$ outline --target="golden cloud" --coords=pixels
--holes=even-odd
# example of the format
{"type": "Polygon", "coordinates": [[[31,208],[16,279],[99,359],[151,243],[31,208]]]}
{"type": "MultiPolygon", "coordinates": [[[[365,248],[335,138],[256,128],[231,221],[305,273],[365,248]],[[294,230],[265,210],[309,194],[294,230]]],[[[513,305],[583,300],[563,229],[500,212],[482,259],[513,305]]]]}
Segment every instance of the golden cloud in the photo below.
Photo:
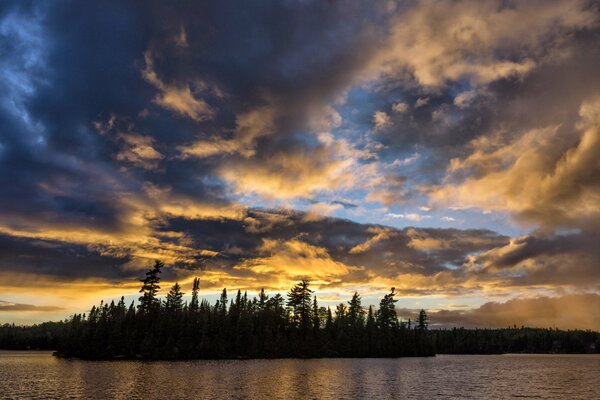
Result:
{"type": "Polygon", "coordinates": [[[465,310],[443,310],[429,313],[430,319],[433,323],[458,326],[480,326],[501,328],[513,325],[546,328],[550,327],[564,329],[583,329],[600,330],[600,315],[596,312],[600,307],[600,295],[592,293],[549,297],[516,298],[503,303],[489,302],[475,309],[465,310]]]}
{"type": "Polygon", "coordinates": [[[474,84],[485,84],[499,79],[527,74],[544,58],[550,58],[567,32],[591,27],[598,21],[595,13],[586,1],[536,1],[518,2],[508,6],[497,0],[485,0],[476,2],[443,0],[439,1],[421,1],[401,10],[393,20],[388,41],[370,61],[366,72],[367,76],[389,75],[396,76],[408,73],[420,84],[426,87],[438,87],[446,82],[467,78],[474,84]],[[499,54],[515,54],[514,49],[525,50],[530,57],[499,56],[499,54]]]}
{"type": "Polygon", "coordinates": [[[164,158],[154,147],[155,143],[153,137],[133,134],[124,134],[119,135],[125,144],[124,148],[116,155],[116,159],[120,161],[126,161],[146,169],[155,169],[158,165],[158,161],[164,158]]]}
{"type": "MultiPolygon", "coordinates": [[[[191,89],[189,84],[184,84],[172,85],[164,83],[158,76],[153,67],[153,60],[151,52],[149,51],[144,54],[146,64],[145,68],[142,72],[144,78],[151,84],[159,90],[159,94],[155,97],[154,102],[163,107],[171,110],[181,115],[186,116],[196,121],[203,121],[213,118],[215,113],[213,109],[202,99],[197,98],[191,89]]],[[[196,86],[202,87],[205,84],[197,83],[196,86]]]]}
{"type": "Polygon", "coordinates": [[[290,284],[302,278],[309,278],[317,284],[346,281],[350,274],[364,270],[364,268],[355,266],[348,266],[341,262],[333,260],[325,248],[312,245],[296,239],[286,240],[264,239],[259,251],[263,256],[247,260],[233,269],[236,270],[248,270],[255,274],[260,275],[260,281],[271,282],[271,286],[287,289],[290,284]]]}
{"type": "Polygon", "coordinates": [[[368,229],[368,232],[375,234],[365,242],[352,247],[349,251],[350,254],[354,254],[363,253],[372,249],[373,246],[379,242],[387,240],[392,236],[396,235],[398,233],[396,231],[388,228],[373,227],[368,229]]]}
{"type": "Polygon", "coordinates": [[[556,126],[529,131],[507,143],[501,135],[482,137],[473,141],[471,154],[463,159],[453,159],[449,166],[445,184],[432,190],[430,195],[437,204],[464,207],[478,207],[488,210],[510,211],[521,221],[538,223],[543,227],[568,226],[585,228],[600,220],[600,166],[597,159],[600,152],[600,99],[584,102],[580,110],[581,119],[576,134],[579,139],[575,145],[570,145],[571,132],[567,138],[564,132],[556,126]],[[461,174],[468,176],[460,181],[461,174]]]}
{"type": "Polygon", "coordinates": [[[267,199],[289,199],[308,196],[320,191],[329,191],[350,186],[355,178],[350,168],[354,163],[354,159],[336,159],[335,146],[320,146],[312,151],[300,150],[289,152],[279,152],[271,155],[260,162],[253,160],[244,160],[223,165],[219,171],[219,175],[234,187],[236,191],[241,194],[255,193],[267,199]]]}
{"type": "Polygon", "coordinates": [[[194,157],[199,158],[204,158],[216,155],[231,154],[240,154],[245,157],[252,157],[255,153],[255,142],[258,138],[272,134],[274,130],[274,121],[276,113],[274,108],[264,106],[238,115],[236,119],[236,126],[232,139],[226,139],[216,136],[208,140],[200,139],[189,145],[179,147],[182,158],[194,157]]]}

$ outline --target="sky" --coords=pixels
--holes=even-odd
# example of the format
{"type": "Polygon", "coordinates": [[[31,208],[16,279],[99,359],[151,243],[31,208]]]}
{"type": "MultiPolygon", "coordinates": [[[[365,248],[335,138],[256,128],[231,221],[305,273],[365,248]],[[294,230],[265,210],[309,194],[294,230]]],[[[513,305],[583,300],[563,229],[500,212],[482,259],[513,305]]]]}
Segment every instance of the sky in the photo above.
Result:
{"type": "Polygon", "coordinates": [[[425,307],[434,325],[504,327],[512,324],[546,327],[600,329],[600,3],[596,1],[285,1],[244,2],[68,2],[2,1],[0,12],[0,322],[23,324],[62,319],[104,300],[125,296],[128,301],[137,299],[140,279],[156,258],[164,261],[163,290],[178,281],[189,294],[194,276],[200,277],[201,294],[212,300],[222,288],[285,293],[294,282],[308,277],[322,305],[335,305],[359,290],[365,305],[377,304],[383,294],[396,287],[399,315],[406,320],[425,307]]]}

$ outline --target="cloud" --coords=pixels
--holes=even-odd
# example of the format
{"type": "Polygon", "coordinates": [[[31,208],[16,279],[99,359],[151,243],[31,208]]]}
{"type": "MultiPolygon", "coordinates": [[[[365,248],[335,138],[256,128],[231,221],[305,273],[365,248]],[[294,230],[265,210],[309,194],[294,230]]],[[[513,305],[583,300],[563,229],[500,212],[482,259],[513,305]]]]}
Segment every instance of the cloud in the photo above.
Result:
{"type": "Polygon", "coordinates": [[[477,275],[481,280],[502,278],[504,286],[550,288],[569,290],[599,290],[598,282],[600,271],[597,267],[600,260],[600,253],[596,247],[597,233],[573,233],[560,235],[554,234],[549,235],[539,234],[525,235],[512,239],[506,244],[469,257],[462,267],[466,273],[477,275]]]}
{"type": "Polygon", "coordinates": [[[406,195],[405,184],[407,180],[405,176],[382,172],[379,176],[372,179],[369,185],[370,190],[366,197],[366,200],[372,202],[378,202],[386,205],[401,204],[405,202],[407,196],[406,195]]]}
{"type": "Polygon", "coordinates": [[[331,203],[321,202],[317,202],[312,204],[308,207],[307,212],[305,218],[312,219],[319,219],[325,216],[331,215],[334,212],[344,207],[342,204],[333,202],[331,203]]]}
{"type": "Polygon", "coordinates": [[[409,109],[409,105],[405,102],[397,102],[392,105],[392,110],[396,113],[401,114],[406,113],[409,109]]]}
{"type": "MultiPolygon", "coordinates": [[[[151,84],[159,90],[159,94],[155,97],[154,102],[163,107],[171,110],[181,115],[186,116],[196,121],[203,121],[214,117],[215,111],[202,99],[196,97],[196,93],[193,92],[189,84],[176,84],[172,85],[166,84],[159,78],[153,67],[153,56],[151,52],[146,52],[145,57],[145,67],[142,73],[144,78],[151,84]]],[[[204,83],[196,81],[194,91],[197,92],[204,88],[204,83]]]]}
{"type": "Polygon", "coordinates": [[[140,135],[128,134],[123,134],[121,137],[124,143],[124,146],[120,152],[116,155],[116,159],[120,161],[126,161],[146,169],[152,169],[158,167],[158,161],[165,157],[154,148],[154,138],[140,135]]]}
{"type": "Polygon", "coordinates": [[[225,155],[238,153],[245,157],[250,157],[255,154],[255,142],[258,138],[272,134],[274,130],[274,126],[275,110],[268,107],[263,107],[242,113],[236,117],[236,127],[233,134],[233,138],[227,139],[215,136],[208,140],[201,139],[195,142],[190,145],[182,146],[179,149],[183,158],[192,157],[204,158],[216,155],[225,155]]]}
{"type": "Polygon", "coordinates": [[[425,219],[427,219],[431,218],[431,216],[414,213],[388,213],[387,216],[391,218],[395,218],[404,219],[416,222],[419,222],[425,219]]]}
{"type": "Polygon", "coordinates": [[[367,231],[374,234],[374,235],[366,241],[351,248],[348,253],[352,254],[363,253],[370,250],[379,242],[387,240],[392,236],[396,234],[393,230],[385,228],[381,228],[373,227],[367,231]]]}
{"type": "Polygon", "coordinates": [[[302,278],[311,279],[315,284],[324,283],[329,285],[333,282],[344,282],[347,275],[353,272],[361,272],[364,268],[346,265],[341,262],[332,259],[325,248],[319,247],[294,239],[286,241],[265,239],[259,249],[260,256],[236,266],[235,269],[248,270],[255,274],[259,275],[261,284],[276,281],[278,286],[289,284],[302,278]]]}
{"type": "Polygon", "coordinates": [[[156,257],[167,261],[166,282],[178,280],[186,285],[198,273],[208,291],[224,286],[285,290],[302,267],[320,276],[319,287],[344,291],[359,287],[372,294],[395,285],[402,294],[494,298],[598,290],[597,211],[597,120],[598,9],[586,1],[537,1],[522,3],[486,0],[479,2],[454,1],[391,3],[282,2],[212,6],[200,2],[171,7],[159,2],[77,6],[7,3],[0,11],[1,70],[0,137],[0,291],[23,303],[43,304],[14,296],[26,292],[52,304],[57,298],[82,307],[99,296],[136,293],[140,271],[156,257]],[[461,208],[460,222],[466,226],[488,226],[490,230],[439,229],[435,225],[451,225],[450,217],[408,212],[419,205],[461,208]],[[397,217],[435,227],[399,229],[329,217],[331,213],[363,221],[385,222],[393,204],[397,217]],[[523,225],[507,227],[496,215],[512,215],[523,225]],[[485,217],[466,208],[499,212],[485,217]],[[491,229],[519,232],[512,239],[491,229]]]}
{"type": "Polygon", "coordinates": [[[20,312],[35,311],[39,312],[60,311],[65,310],[61,307],[55,306],[39,306],[27,304],[15,303],[0,300],[0,312],[20,312]]]}
{"type": "Polygon", "coordinates": [[[290,152],[278,152],[259,160],[243,160],[223,166],[219,172],[220,176],[234,187],[239,194],[255,193],[267,199],[287,199],[308,197],[320,191],[330,191],[348,186],[355,180],[354,175],[350,173],[350,168],[355,162],[351,159],[339,159],[331,147],[320,146],[310,151],[300,149],[290,152]]]}
{"type": "Polygon", "coordinates": [[[376,111],[373,116],[373,123],[376,130],[380,130],[389,127],[392,123],[391,119],[388,114],[383,111],[376,111]]]}
{"type": "Polygon", "coordinates": [[[430,98],[428,97],[422,97],[424,98],[419,97],[416,101],[415,104],[415,108],[419,108],[429,104],[430,98]]]}
{"type": "Polygon", "coordinates": [[[479,137],[473,141],[470,155],[461,159],[453,159],[448,168],[447,183],[432,191],[431,196],[437,203],[458,206],[476,206],[487,210],[510,211],[519,221],[536,223],[545,228],[565,226],[570,227],[589,228],[600,222],[600,210],[596,205],[600,195],[600,172],[596,156],[600,151],[600,100],[591,100],[582,104],[575,134],[560,129],[556,126],[532,130],[507,142],[501,135],[479,137]],[[461,174],[466,177],[461,180],[461,174]]]}
{"type": "MultiPolygon", "coordinates": [[[[466,310],[441,310],[428,313],[431,323],[435,325],[498,328],[503,328],[515,325],[520,326],[547,328],[600,330],[600,318],[595,311],[600,307],[600,294],[577,294],[553,297],[516,298],[503,303],[495,302],[488,302],[477,308],[466,310]]],[[[407,310],[401,310],[401,314],[416,314],[407,310]]]]}
{"type": "Polygon", "coordinates": [[[460,108],[464,108],[469,106],[475,99],[478,95],[479,94],[477,91],[473,90],[469,90],[460,93],[455,96],[453,103],[454,105],[460,108]]]}
{"type": "Polygon", "coordinates": [[[419,153],[414,153],[414,154],[410,156],[403,159],[397,159],[390,165],[394,167],[399,166],[401,167],[410,165],[414,163],[422,157],[419,153]]]}
{"type": "Polygon", "coordinates": [[[420,84],[426,87],[439,87],[450,81],[465,79],[476,85],[486,84],[499,79],[524,76],[533,70],[543,57],[553,57],[548,55],[559,52],[558,48],[566,33],[591,27],[596,23],[597,17],[584,1],[564,3],[560,1],[516,3],[508,6],[499,1],[489,0],[475,3],[464,1],[423,1],[412,4],[392,19],[388,46],[382,46],[380,52],[371,60],[372,70],[389,75],[402,76],[402,71],[408,72],[420,84]]]}

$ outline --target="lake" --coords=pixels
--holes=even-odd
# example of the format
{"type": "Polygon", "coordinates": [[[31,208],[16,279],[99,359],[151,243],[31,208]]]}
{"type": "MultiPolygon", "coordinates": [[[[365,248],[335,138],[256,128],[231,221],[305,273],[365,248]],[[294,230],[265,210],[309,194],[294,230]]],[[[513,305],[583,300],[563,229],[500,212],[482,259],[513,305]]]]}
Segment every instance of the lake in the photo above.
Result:
{"type": "Polygon", "coordinates": [[[212,398],[283,399],[387,399],[394,398],[453,399],[458,397],[482,399],[495,398],[600,399],[600,355],[524,355],[468,356],[441,355],[432,358],[372,359],[321,359],[299,360],[291,359],[269,360],[157,362],[127,361],[86,361],[57,359],[48,352],[22,352],[0,351],[0,399],[208,399],[212,398]]]}

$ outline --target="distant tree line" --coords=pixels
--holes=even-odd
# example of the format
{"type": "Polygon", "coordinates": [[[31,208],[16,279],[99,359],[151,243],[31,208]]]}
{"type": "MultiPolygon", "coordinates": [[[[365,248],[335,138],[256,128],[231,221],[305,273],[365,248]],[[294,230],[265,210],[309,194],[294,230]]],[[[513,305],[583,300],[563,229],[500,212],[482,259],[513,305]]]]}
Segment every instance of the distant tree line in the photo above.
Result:
{"type": "Polygon", "coordinates": [[[93,359],[130,358],[157,359],[319,357],[381,357],[430,356],[438,353],[471,354],[496,354],[510,352],[546,353],[551,352],[597,352],[600,344],[600,334],[588,331],[561,331],[549,329],[467,329],[429,330],[426,311],[422,310],[415,322],[399,320],[395,307],[396,300],[394,288],[382,298],[377,309],[371,306],[366,311],[357,292],[347,303],[340,303],[334,310],[319,305],[308,280],[303,280],[292,287],[285,298],[279,294],[268,296],[263,290],[253,299],[239,290],[231,299],[225,288],[214,305],[199,297],[199,279],[193,281],[191,302],[184,302],[181,287],[177,283],[171,287],[164,301],[158,297],[163,263],[158,260],[142,281],[139,302],[126,305],[124,300],[94,306],[88,314],[76,314],[65,322],[40,324],[32,327],[0,326],[0,348],[9,349],[39,348],[57,350],[57,355],[93,359]]]}
{"type": "Polygon", "coordinates": [[[457,328],[432,330],[431,337],[436,354],[493,354],[516,353],[570,353],[579,354],[600,352],[600,333],[588,330],[571,330],[567,331],[549,328],[545,329],[514,326],[502,329],[473,329],[457,328]]]}

